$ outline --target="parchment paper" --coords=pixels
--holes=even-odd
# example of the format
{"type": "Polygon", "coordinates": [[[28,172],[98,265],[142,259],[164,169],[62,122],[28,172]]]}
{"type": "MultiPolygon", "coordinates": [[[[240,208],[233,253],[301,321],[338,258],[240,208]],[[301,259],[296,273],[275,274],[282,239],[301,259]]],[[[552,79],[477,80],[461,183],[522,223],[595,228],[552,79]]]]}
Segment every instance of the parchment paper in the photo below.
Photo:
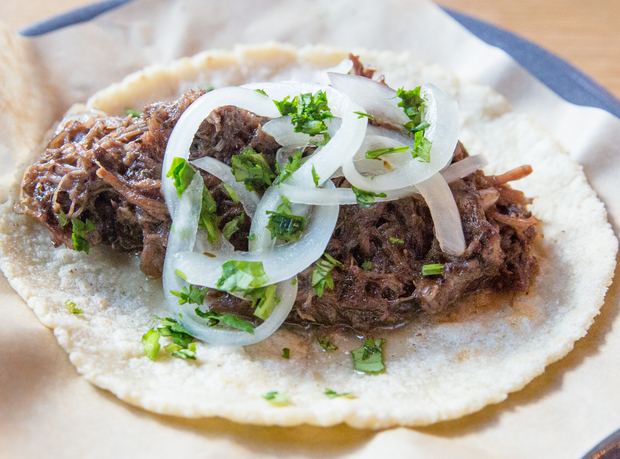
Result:
{"type": "MultiPolygon", "coordinates": [[[[50,330],[44,328],[2,277],[0,281],[0,350],[0,457],[126,458],[147,457],[457,457],[470,458],[579,457],[620,426],[620,364],[620,328],[618,288],[613,284],[601,313],[585,338],[576,343],[575,350],[518,393],[510,395],[506,401],[461,419],[418,429],[403,428],[374,432],[340,426],[326,429],[312,427],[270,428],[248,426],[217,419],[190,420],[155,415],[123,403],[79,377],[50,330]]],[[[90,22],[30,40],[16,40],[25,65],[31,65],[30,82],[42,91],[42,103],[25,104],[24,111],[39,109],[40,126],[52,124],[73,102],[81,102],[94,92],[147,65],[164,62],[209,48],[229,49],[236,43],[258,43],[273,40],[299,45],[322,43],[354,49],[361,48],[412,52],[417,59],[449,67],[462,77],[488,84],[507,97],[516,109],[536,116],[584,168],[591,183],[607,206],[612,224],[620,218],[620,120],[598,109],[579,107],[564,102],[513,61],[509,56],[477,39],[434,5],[423,1],[371,0],[243,0],[232,2],[213,0],[139,0],[90,22]]],[[[14,165],[4,163],[3,174],[10,174],[14,165]]]]}

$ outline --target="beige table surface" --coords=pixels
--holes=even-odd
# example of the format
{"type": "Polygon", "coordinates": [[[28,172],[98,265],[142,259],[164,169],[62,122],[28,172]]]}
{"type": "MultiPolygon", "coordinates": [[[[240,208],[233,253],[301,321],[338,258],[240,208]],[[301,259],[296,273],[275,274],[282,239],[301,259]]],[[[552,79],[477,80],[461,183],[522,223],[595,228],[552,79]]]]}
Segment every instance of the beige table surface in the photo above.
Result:
{"type": "MultiPolygon", "coordinates": [[[[532,41],[563,58],[592,77],[620,99],[620,0],[614,0],[519,0],[437,0],[439,4],[462,12],[504,28],[532,41]]],[[[0,20],[16,30],[33,23],[78,7],[92,3],[92,0],[1,0],[0,5],[0,20]]]]}

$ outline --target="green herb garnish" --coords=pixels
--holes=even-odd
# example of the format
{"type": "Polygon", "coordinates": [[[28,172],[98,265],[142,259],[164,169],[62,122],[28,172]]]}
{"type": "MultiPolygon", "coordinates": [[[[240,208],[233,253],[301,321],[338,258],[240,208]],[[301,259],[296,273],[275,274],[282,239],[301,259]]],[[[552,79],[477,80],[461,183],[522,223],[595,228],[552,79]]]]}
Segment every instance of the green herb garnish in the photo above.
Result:
{"type": "Polygon", "coordinates": [[[373,269],[373,263],[369,261],[365,261],[367,262],[362,263],[361,267],[365,270],[370,271],[373,269]]]}
{"type": "Polygon", "coordinates": [[[358,119],[365,117],[371,120],[374,120],[374,116],[370,115],[370,114],[358,111],[354,111],[353,113],[358,115],[358,119]]]}
{"type": "Polygon", "coordinates": [[[343,264],[332,257],[328,254],[324,253],[325,259],[320,259],[315,263],[315,267],[312,273],[311,282],[314,291],[320,298],[323,294],[325,286],[333,290],[334,287],[333,278],[330,272],[336,267],[344,268],[343,264]]]}
{"type": "Polygon", "coordinates": [[[164,345],[164,350],[169,353],[175,358],[196,360],[195,352],[196,350],[196,343],[190,343],[185,347],[175,343],[171,343],[165,346],[164,345]]]}
{"type": "Polygon", "coordinates": [[[298,241],[305,228],[306,217],[298,216],[293,214],[289,204],[285,202],[279,206],[275,212],[271,211],[266,211],[269,216],[269,222],[266,228],[270,230],[272,239],[276,238],[283,241],[292,242],[298,241]]]}
{"type": "Polygon", "coordinates": [[[432,145],[431,141],[424,137],[424,131],[417,131],[414,138],[415,140],[414,151],[413,149],[412,153],[413,158],[418,158],[422,161],[429,163],[430,161],[430,152],[432,145]]]}
{"type": "Polygon", "coordinates": [[[383,346],[387,340],[383,339],[375,339],[369,338],[362,347],[359,348],[352,351],[352,357],[354,362],[354,366],[357,371],[368,373],[380,373],[385,371],[382,354],[383,346]]]}
{"type": "Polygon", "coordinates": [[[239,228],[245,221],[245,214],[243,211],[240,215],[235,217],[225,224],[224,228],[222,229],[222,233],[224,237],[228,240],[230,240],[230,238],[235,232],[239,230],[239,228]]]}
{"type": "Polygon", "coordinates": [[[244,331],[250,334],[254,334],[254,329],[251,323],[247,322],[232,314],[224,314],[211,310],[204,312],[197,307],[195,311],[198,316],[207,320],[207,326],[211,327],[216,326],[226,325],[232,328],[244,331]]]}
{"type": "Polygon", "coordinates": [[[274,101],[278,109],[283,116],[288,115],[292,116],[291,122],[294,126],[294,132],[302,132],[311,135],[316,135],[328,129],[324,121],[329,118],[334,118],[328,105],[327,96],[324,91],[319,91],[314,94],[309,93],[300,95],[289,101],[290,97],[288,95],[283,101],[274,101]]]}
{"type": "Polygon", "coordinates": [[[181,271],[177,269],[175,269],[175,274],[182,279],[186,281],[187,281],[187,277],[186,274],[181,271]]]}
{"type": "Polygon", "coordinates": [[[264,90],[260,89],[255,89],[254,91],[259,93],[265,96],[269,96],[268,95],[264,90]]]}
{"type": "Polygon", "coordinates": [[[231,186],[224,182],[221,182],[221,184],[224,189],[229,196],[235,203],[239,203],[240,201],[237,195],[231,186]]]}
{"type": "Polygon", "coordinates": [[[251,241],[255,240],[256,236],[256,234],[250,234],[251,235],[248,235],[247,239],[249,240],[247,241],[251,241]]]}
{"type": "Polygon", "coordinates": [[[181,196],[184,191],[189,187],[196,173],[189,163],[184,159],[176,156],[173,160],[172,165],[166,176],[173,179],[175,187],[177,191],[177,195],[181,196]]]}
{"type": "Polygon", "coordinates": [[[412,153],[413,158],[418,158],[422,161],[426,162],[430,162],[430,150],[433,143],[424,137],[425,130],[431,125],[427,122],[421,120],[425,109],[424,99],[420,95],[420,91],[421,87],[416,87],[414,90],[406,91],[402,88],[397,91],[397,97],[402,98],[398,105],[403,108],[405,113],[411,121],[403,125],[410,133],[414,134],[415,144],[412,153]]]}
{"type": "Polygon", "coordinates": [[[72,228],[72,240],[75,251],[82,251],[88,254],[89,252],[89,241],[85,238],[86,233],[97,229],[95,226],[88,218],[85,223],[80,220],[76,218],[71,218],[72,228]]]}
{"type": "Polygon", "coordinates": [[[287,359],[291,358],[290,357],[290,349],[288,348],[283,348],[282,353],[282,358],[287,359]]]}
{"type": "Polygon", "coordinates": [[[83,310],[80,309],[76,307],[76,303],[70,300],[65,300],[65,305],[68,311],[72,314],[79,315],[79,314],[83,314],[83,310]]]}
{"type": "Polygon", "coordinates": [[[312,172],[313,180],[315,184],[315,188],[319,186],[320,177],[316,172],[314,164],[312,166],[312,172]]]}
{"type": "Polygon", "coordinates": [[[280,298],[276,297],[276,293],[277,289],[276,285],[272,285],[259,289],[260,293],[254,297],[253,305],[252,306],[256,308],[254,314],[256,316],[264,320],[265,320],[269,317],[280,300],[280,298]],[[257,304],[257,302],[260,297],[260,299],[257,304]]]}
{"type": "Polygon", "coordinates": [[[374,203],[375,197],[384,197],[388,196],[384,193],[376,193],[359,189],[355,187],[350,187],[356,196],[357,202],[360,207],[364,207],[366,208],[370,207],[374,203]]]}
{"type": "Polygon", "coordinates": [[[297,170],[301,167],[302,163],[302,159],[303,151],[300,151],[288,157],[288,162],[281,169],[277,165],[278,171],[278,177],[275,183],[280,183],[285,181],[287,179],[297,170]]]}
{"type": "Polygon", "coordinates": [[[232,156],[232,172],[237,182],[244,182],[247,190],[250,191],[256,190],[263,191],[269,187],[276,175],[266,161],[263,155],[258,153],[253,148],[246,148],[241,154],[232,156]]]}
{"type": "Polygon", "coordinates": [[[395,244],[404,245],[404,240],[398,238],[390,237],[389,240],[389,242],[395,244]]]}
{"type": "Polygon", "coordinates": [[[138,118],[142,115],[141,114],[139,111],[132,109],[128,109],[130,108],[126,109],[126,113],[127,115],[131,115],[133,117],[138,118]]]}
{"type": "Polygon", "coordinates": [[[289,403],[290,397],[286,393],[278,391],[270,391],[263,395],[264,399],[275,405],[285,405],[289,403]]]}
{"type": "Polygon", "coordinates": [[[217,228],[218,218],[216,213],[217,209],[216,203],[212,195],[205,185],[203,188],[202,202],[198,225],[207,231],[207,239],[212,244],[216,242],[218,238],[217,228]]]}
{"type": "Polygon", "coordinates": [[[393,147],[381,149],[367,151],[365,155],[366,159],[376,159],[383,155],[387,154],[398,153],[403,153],[409,150],[409,146],[404,146],[402,147],[393,147]]]}
{"type": "Polygon", "coordinates": [[[160,331],[154,328],[153,327],[142,336],[142,343],[144,352],[147,357],[151,360],[155,360],[157,356],[160,349],[159,338],[160,340],[161,335],[160,331]]]}
{"type": "Polygon", "coordinates": [[[444,265],[442,264],[427,264],[422,266],[422,275],[425,276],[438,275],[443,274],[444,269],[444,265]]]}
{"type": "Polygon", "coordinates": [[[255,262],[235,260],[229,260],[222,265],[222,277],[218,280],[216,285],[218,289],[230,292],[253,289],[258,288],[267,283],[269,279],[265,273],[262,262],[259,261],[255,262]]]}
{"type": "Polygon", "coordinates": [[[335,351],[339,349],[338,346],[337,346],[330,341],[326,339],[322,339],[318,338],[318,342],[325,351],[335,351]]]}
{"type": "Polygon", "coordinates": [[[66,214],[61,210],[57,215],[56,213],[56,217],[60,226],[63,227],[67,225],[69,221],[66,214]]]}
{"type": "Polygon", "coordinates": [[[174,319],[170,318],[162,318],[155,316],[161,322],[160,326],[156,328],[161,334],[161,336],[170,336],[173,342],[184,348],[187,348],[194,338],[185,328],[174,319]]]}
{"type": "Polygon", "coordinates": [[[355,398],[352,394],[351,392],[343,393],[338,393],[330,389],[326,388],[324,392],[324,393],[328,398],[333,399],[338,397],[355,398]]]}
{"type": "Polygon", "coordinates": [[[191,304],[203,304],[205,296],[208,291],[208,288],[202,289],[193,285],[189,285],[189,290],[187,286],[183,286],[181,292],[172,290],[169,292],[179,298],[178,303],[180,305],[188,303],[191,304]]]}

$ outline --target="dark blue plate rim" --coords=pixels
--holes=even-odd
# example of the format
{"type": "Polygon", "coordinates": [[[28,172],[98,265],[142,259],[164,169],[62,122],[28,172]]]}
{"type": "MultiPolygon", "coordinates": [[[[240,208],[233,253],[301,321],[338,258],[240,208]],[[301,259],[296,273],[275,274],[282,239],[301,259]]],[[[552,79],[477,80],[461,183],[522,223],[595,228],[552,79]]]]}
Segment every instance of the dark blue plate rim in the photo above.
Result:
{"type": "MultiPolygon", "coordinates": [[[[502,49],[544,84],[561,97],[569,102],[583,106],[590,106],[600,108],[620,118],[620,102],[608,91],[582,72],[553,54],[528,41],[505,30],[482,21],[450,9],[443,9],[451,16],[472,33],[487,43],[502,49]]],[[[42,35],[71,25],[86,22],[102,14],[134,0],[106,0],[71,11],[24,28],[20,32],[23,36],[32,37],[42,35]]]]}

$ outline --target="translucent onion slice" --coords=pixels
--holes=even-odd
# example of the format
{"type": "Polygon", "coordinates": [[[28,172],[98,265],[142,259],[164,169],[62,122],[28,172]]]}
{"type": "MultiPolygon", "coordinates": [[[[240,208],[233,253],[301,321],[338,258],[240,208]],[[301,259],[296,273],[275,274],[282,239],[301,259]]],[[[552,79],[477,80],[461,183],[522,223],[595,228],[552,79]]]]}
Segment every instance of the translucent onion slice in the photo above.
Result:
{"type": "MultiPolygon", "coordinates": [[[[263,263],[263,267],[270,284],[286,280],[305,269],[322,256],[335,228],[338,217],[339,209],[338,205],[316,206],[309,220],[307,229],[297,242],[284,244],[274,247],[272,251],[222,253],[214,252],[215,257],[209,257],[199,253],[187,251],[175,254],[174,267],[185,274],[189,283],[213,288],[217,288],[217,282],[222,275],[222,264],[229,260],[259,261],[263,263]]],[[[256,216],[261,215],[258,210],[256,216]]]]}
{"type": "Polygon", "coordinates": [[[283,116],[269,121],[262,126],[262,131],[274,137],[277,143],[284,147],[296,147],[308,145],[311,139],[310,135],[300,132],[295,132],[291,121],[293,117],[289,116],[283,116]]]}
{"type": "Polygon", "coordinates": [[[363,112],[373,115],[377,120],[400,126],[409,122],[410,120],[398,104],[402,100],[397,97],[397,92],[385,85],[377,82],[365,77],[336,73],[328,73],[329,79],[334,87],[351,98],[351,99],[364,108],[363,112]]]}
{"type": "Polygon", "coordinates": [[[232,168],[218,160],[211,157],[204,157],[190,162],[197,167],[213,175],[232,188],[242,204],[247,215],[251,218],[253,218],[260,199],[259,195],[254,191],[248,191],[243,182],[237,182],[232,172],[232,168]]]}
{"type": "Polygon", "coordinates": [[[353,61],[349,59],[345,59],[339,63],[335,66],[327,69],[315,72],[315,76],[314,80],[319,84],[330,85],[330,80],[328,74],[331,73],[335,73],[348,74],[352,70],[353,66],[353,61]]]}
{"type": "Polygon", "coordinates": [[[449,183],[453,181],[464,177],[478,170],[481,170],[489,163],[483,155],[479,154],[473,156],[469,156],[461,160],[446,167],[441,173],[445,181],[449,183]]]}
{"type": "Polygon", "coordinates": [[[429,163],[412,158],[406,165],[387,174],[375,177],[364,176],[357,171],[353,161],[345,162],[342,167],[345,176],[352,185],[364,190],[378,192],[403,188],[414,185],[429,178],[441,170],[451,161],[458,139],[459,128],[457,103],[433,85],[423,85],[420,93],[426,102],[425,120],[430,123],[430,127],[426,129],[425,137],[432,142],[429,163]]]}
{"type": "Polygon", "coordinates": [[[465,249],[465,241],[459,212],[451,190],[446,181],[441,174],[436,174],[428,179],[418,183],[417,187],[424,198],[430,210],[435,230],[435,234],[443,251],[453,255],[461,255],[465,249]]]}
{"type": "Polygon", "coordinates": [[[362,143],[366,131],[367,119],[354,113],[358,111],[363,111],[362,107],[355,103],[347,96],[331,87],[316,84],[292,82],[277,83],[254,83],[242,86],[244,88],[264,90],[273,100],[282,100],[287,96],[291,98],[304,93],[315,93],[320,90],[325,91],[331,111],[334,116],[342,119],[340,128],[327,144],[312,155],[304,163],[287,181],[288,184],[311,188],[315,187],[312,170],[320,177],[319,185],[326,181],[344,163],[353,158],[362,143]]]}

